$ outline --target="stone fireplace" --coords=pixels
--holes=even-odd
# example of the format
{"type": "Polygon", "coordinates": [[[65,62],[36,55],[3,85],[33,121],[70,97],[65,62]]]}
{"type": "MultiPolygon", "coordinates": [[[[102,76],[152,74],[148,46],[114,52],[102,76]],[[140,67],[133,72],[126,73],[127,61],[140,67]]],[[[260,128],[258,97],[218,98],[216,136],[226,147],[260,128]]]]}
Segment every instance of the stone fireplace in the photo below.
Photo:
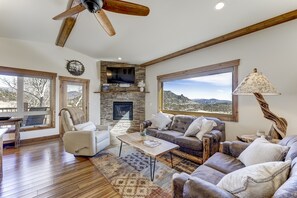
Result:
{"type": "Polygon", "coordinates": [[[115,139],[115,136],[127,133],[138,132],[140,123],[144,121],[145,115],[145,92],[140,92],[137,86],[138,82],[145,79],[145,68],[140,66],[136,65],[121,63],[101,61],[101,85],[107,83],[106,67],[135,67],[135,83],[128,87],[121,87],[117,84],[109,84],[109,92],[100,92],[100,100],[101,124],[111,126],[111,131],[112,139],[115,139]],[[119,114],[114,116],[114,113],[119,114]]]}

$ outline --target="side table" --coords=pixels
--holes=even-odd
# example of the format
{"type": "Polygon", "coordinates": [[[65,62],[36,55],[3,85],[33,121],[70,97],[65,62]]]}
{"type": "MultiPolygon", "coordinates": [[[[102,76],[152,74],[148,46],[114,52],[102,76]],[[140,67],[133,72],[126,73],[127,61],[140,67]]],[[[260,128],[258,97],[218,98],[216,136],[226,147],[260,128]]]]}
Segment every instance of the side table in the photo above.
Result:
{"type": "Polygon", "coordinates": [[[2,178],[3,174],[3,136],[7,131],[9,129],[0,129],[0,179],[2,178]]]}
{"type": "Polygon", "coordinates": [[[23,119],[21,118],[11,118],[7,120],[1,120],[0,122],[0,126],[13,125],[15,125],[15,136],[14,140],[10,141],[15,143],[15,148],[18,148],[20,145],[20,126],[23,119]]]}
{"type": "MultiPolygon", "coordinates": [[[[253,142],[256,138],[260,138],[260,136],[254,135],[240,135],[242,136],[237,136],[237,139],[240,141],[249,143],[253,142]]],[[[279,139],[271,139],[271,137],[266,135],[265,138],[269,141],[273,143],[278,143],[279,141],[279,139]]]]}

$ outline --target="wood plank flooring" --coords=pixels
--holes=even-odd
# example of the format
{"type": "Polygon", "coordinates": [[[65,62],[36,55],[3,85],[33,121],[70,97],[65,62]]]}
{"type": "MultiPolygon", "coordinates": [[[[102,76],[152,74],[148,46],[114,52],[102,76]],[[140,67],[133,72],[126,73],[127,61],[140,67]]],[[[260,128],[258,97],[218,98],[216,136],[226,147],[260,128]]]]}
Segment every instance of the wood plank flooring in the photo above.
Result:
{"type": "Polygon", "coordinates": [[[41,142],[30,145],[23,145],[18,149],[11,148],[7,149],[4,149],[3,164],[3,176],[0,187],[0,197],[6,198],[27,197],[35,197],[39,198],[48,197],[66,197],[64,198],[77,197],[116,198],[120,196],[113,188],[106,179],[87,158],[79,157],[75,158],[72,154],[69,154],[64,151],[63,144],[58,138],[54,140],[41,142]]]}

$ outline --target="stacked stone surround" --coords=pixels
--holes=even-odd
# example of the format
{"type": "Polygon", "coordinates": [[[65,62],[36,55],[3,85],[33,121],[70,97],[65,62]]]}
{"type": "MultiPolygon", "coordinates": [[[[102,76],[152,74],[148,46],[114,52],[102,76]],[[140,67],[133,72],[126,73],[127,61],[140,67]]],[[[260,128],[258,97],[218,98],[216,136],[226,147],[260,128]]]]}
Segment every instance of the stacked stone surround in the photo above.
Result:
{"type": "Polygon", "coordinates": [[[135,83],[129,87],[125,88],[119,86],[115,84],[110,84],[110,92],[101,92],[100,97],[101,124],[108,125],[112,127],[111,132],[114,137],[121,134],[130,133],[139,131],[139,127],[140,123],[144,121],[145,117],[145,93],[139,91],[139,87],[137,86],[138,82],[145,79],[145,68],[140,66],[131,64],[102,61],[101,62],[101,85],[107,83],[107,79],[106,70],[107,67],[135,67],[135,83]],[[113,120],[113,102],[133,102],[133,120],[113,120]]]}

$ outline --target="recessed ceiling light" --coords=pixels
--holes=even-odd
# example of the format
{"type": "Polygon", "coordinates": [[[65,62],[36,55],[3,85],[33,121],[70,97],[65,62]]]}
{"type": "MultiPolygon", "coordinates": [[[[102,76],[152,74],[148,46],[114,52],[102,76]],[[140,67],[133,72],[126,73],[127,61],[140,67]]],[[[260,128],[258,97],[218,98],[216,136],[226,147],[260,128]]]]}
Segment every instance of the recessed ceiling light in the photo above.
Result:
{"type": "Polygon", "coordinates": [[[223,3],[225,2],[220,2],[216,4],[215,7],[216,10],[219,10],[223,8],[225,4],[223,3]]]}
{"type": "Polygon", "coordinates": [[[118,60],[122,60],[122,58],[120,57],[118,57],[118,60]]]}

